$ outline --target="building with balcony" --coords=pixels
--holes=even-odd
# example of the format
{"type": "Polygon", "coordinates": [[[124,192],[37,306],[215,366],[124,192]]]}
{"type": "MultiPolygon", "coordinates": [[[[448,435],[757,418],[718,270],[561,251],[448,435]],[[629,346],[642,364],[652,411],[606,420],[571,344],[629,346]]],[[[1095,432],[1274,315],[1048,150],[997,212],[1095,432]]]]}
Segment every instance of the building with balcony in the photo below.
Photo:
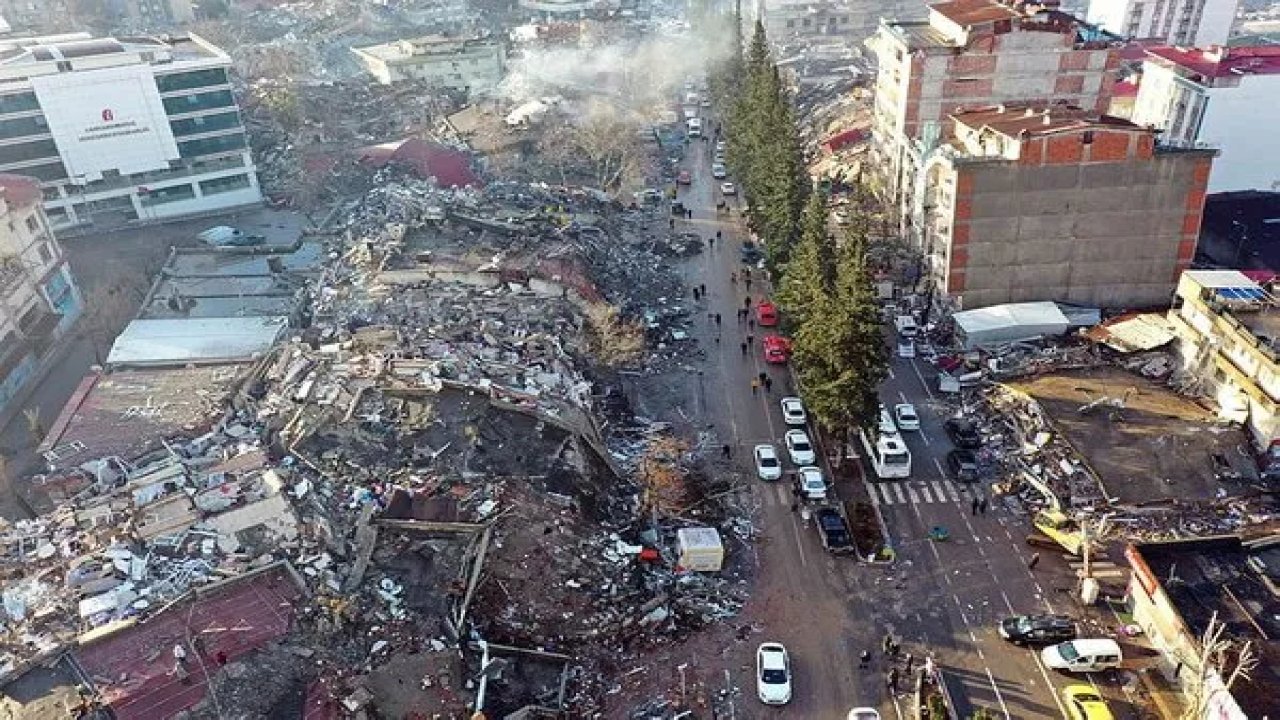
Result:
{"type": "Polygon", "coordinates": [[[1191,388],[1212,399],[1223,418],[1242,423],[1258,448],[1280,447],[1280,308],[1273,293],[1241,272],[1233,270],[1188,270],[1179,278],[1173,307],[1167,314],[1177,334],[1181,370],[1191,388]]]}
{"type": "Polygon", "coordinates": [[[877,192],[897,208],[902,234],[920,243],[918,227],[923,220],[919,176],[928,155],[948,140],[949,115],[961,107],[981,107],[1006,102],[1064,102],[1101,113],[1106,111],[1119,64],[1119,39],[1064,13],[1037,4],[991,0],[954,0],[929,4],[927,21],[885,21],[867,44],[877,57],[872,133],[872,172],[877,192]]]}
{"type": "Polygon", "coordinates": [[[1142,39],[1153,39],[1169,45],[1196,46],[1221,45],[1227,42],[1234,30],[1240,0],[1090,0],[1086,16],[1087,21],[1125,38],[1142,39]]]}
{"type": "Polygon", "coordinates": [[[352,49],[358,60],[377,81],[386,85],[408,80],[428,81],[443,88],[465,91],[483,91],[494,87],[502,80],[506,59],[505,43],[496,38],[457,38],[441,36],[427,36],[414,39],[401,40],[380,45],[352,49]]]}
{"type": "Polygon", "coordinates": [[[1123,120],[1064,105],[1013,104],[958,111],[952,115],[951,141],[928,158],[924,171],[925,243],[932,288],[955,308],[967,310],[1006,303],[1050,301],[1117,309],[1167,308],[1179,276],[1190,264],[1195,252],[1214,150],[1158,148],[1154,131],[1123,120]]]}
{"type": "Polygon", "coordinates": [[[238,107],[228,77],[231,60],[223,51],[196,36],[94,38],[82,32],[64,35],[0,40],[0,171],[36,177],[42,184],[46,213],[53,226],[157,220],[226,209],[260,202],[261,194],[238,107]]]}
{"type": "Polygon", "coordinates": [[[42,192],[38,180],[14,175],[0,175],[0,415],[19,397],[37,374],[42,360],[80,315],[83,304],[64,255],[50,228],[42,206],[42,192]]]}
{"type": "Polygon", "coordinates": [[[1280,46],[1268,45],[1249,47],[1210,47],[1206,49],[1175,47],[1148,48],[1132,117],[1134,122],[1160,129],[1160,142],[1174,147],[1214,147],[1222,155],[1215,165],[1209,184],[1209,193],[1248,191],[1274,192],[1280,190],[1280,170],[1273,160],[1280,155],[1280,138],[1267,118],[1280,121],[1280,46]]]}

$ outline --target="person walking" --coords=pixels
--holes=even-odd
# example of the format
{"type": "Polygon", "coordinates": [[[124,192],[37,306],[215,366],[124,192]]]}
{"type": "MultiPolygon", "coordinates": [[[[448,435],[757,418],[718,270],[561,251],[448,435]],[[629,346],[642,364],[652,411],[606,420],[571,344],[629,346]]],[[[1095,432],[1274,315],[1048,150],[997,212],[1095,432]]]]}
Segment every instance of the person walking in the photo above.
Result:
{"type": "Polygon", "coordinates": [[[773,382],[771,377],[766,377],[764,380],[764,385],[766,393],[771,392],[773,382]]]}
{"type": "Polygon", "coordinates": [[[754,318],[750,318],[749,317],[748,322],[749,329],[754,330],[755,328],[756,322],[754,318]]]}
{"type": "Polygon", "coordinates": [[[891,634],[886,633],[882,640],[882,650],[885,655],[889,655],[892,647],[893,642],[891,634]]]}
{"type": "Polygon", "coordinates": [[[905,673],[909,676],[912,671],[914,663],[914,658],[913,654],[909,653],[905,657],[905,673]]]}
{"type": "Polygon", "coordinates": [[[791,507],[791,511],[793,514],[797,512],[799,508],[799,503],[797,502],[793,502],[790,507],[791,507]]]}
{"type": "Polygon", "coordinates": [[[1040,554],[1036,551],[1031,557],[1027,564],[1028,570],[1034,570],[1038,564],[1040,558],[1040,554]]]}
{"type": "Polygon", "coordinates": [[[859,668],[865,669],[869,667],[871,659],[871,655],[870,651],[864,650],[860,653],[859,664],[859,668]]]}
{"type": "Polygon", "coordinates": [[[985,494],[980,496],[979,505],[979,514],[985,515],[987,511],[988,507],[988,499],[985,494]]]}
{"type": "Polygon", "coordinates": [[[747,338],[747,344],[749,345],[753,345],[754,335],[748,333],[747,338]]]}
{"type": "Polygon", "coordinates": [[[706,292],[706,288],[705,284],[700,284],[699,287],[700,292],[705,298],[706,292]]]}
{"type": "Polygon", "coordinates": [[[708,238],[708,242],[710,250],[714,250],[715,242],[715,238],[711,237],[713,238],[708,238]]]}
{"type": "Polygon", "coordinates": [[[720,327],[722,324],[722,317],[720,313],[715,313],[714,318],[717,327],[720,327]]]}
{"type": "Polygon", "coordinates": [[[744,341],[740,343],[741,355],[746,356],[747,355],[748,347],[747,343],[744,341]]]}
{"type": "Polygon", "coordinates": [[[731,459],[731,446],[728,444],[724,444],[722,447],[722,456],[726,459],[731,459]]]}
{"type": "Polygon", "coordinates": [[[744,282],[746,289],[749,290],[751,289],[752,279],[749,275],[745,278],[744,282]]]}
{"type": "Polygon", "coordinates": [[[694,298],[695,302],[699,300],[699,292],[698,288],[694,287],[692,290],[693,300],[694,298]]]}
{"type": "Polygon", "coordinates": [[[754,377],[751,381],[751,390],[753,396],[758,394],[759,384],[759,380],[754,377]]]}
{"type": "Polygon", "coordinates": [[[748,309],[749,310],[752,302],[752,298],[748,295],[744,300],[744,307],[748,309]]]}
{"type": "Polygon", "coordinates": [[[731,284],[735,284],[736,286],[737,280],[737,275],[736,270],[735,272],[731,272],[730,281],[731,279],[731,284]]]}
{"type": "Polygon", "coordinates": [[[976,516],[979,510],[979,498],[975,495],[971,500],[971,515],[976,516]]]}
{"type": "Polygon", "coordinates": [[[898,689],[899,675],[897,667],[892,667],[889,671],[887,680],[887,684],[890,692],[897,695],[898,689]]]}

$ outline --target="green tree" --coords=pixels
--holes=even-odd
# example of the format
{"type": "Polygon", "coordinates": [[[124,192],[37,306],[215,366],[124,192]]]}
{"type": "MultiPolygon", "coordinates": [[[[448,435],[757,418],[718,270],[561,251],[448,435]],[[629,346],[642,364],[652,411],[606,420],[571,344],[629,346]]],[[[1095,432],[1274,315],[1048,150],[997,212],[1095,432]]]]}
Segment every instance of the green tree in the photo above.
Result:
{"type": "Polygon", "coordinates": [[[803,325],[811,316],[813,308],[823,300],[822,294],[834,291],[835,279],[834,246],[827,231],[827,214],[824,198],[821,193],[813,192],[806,205],[802,217],[800,236],[782,272],[775,297],[785,312],[789,323],[795,326],[803,325]]]}
{"type": "Polygon", "coordinates": [[[889,357],[872,275],[866,252],[866,226],[864,217],[853,220],[837,254],[836,291],[837,301],[851,325],[849,329],[849,344],[845,349],[847,362],[854,367],[858,377],[858,390],[848,398],[846,422],[859,425],[870,422],[878,413],[879,387],[887,377],[889,357]]]}

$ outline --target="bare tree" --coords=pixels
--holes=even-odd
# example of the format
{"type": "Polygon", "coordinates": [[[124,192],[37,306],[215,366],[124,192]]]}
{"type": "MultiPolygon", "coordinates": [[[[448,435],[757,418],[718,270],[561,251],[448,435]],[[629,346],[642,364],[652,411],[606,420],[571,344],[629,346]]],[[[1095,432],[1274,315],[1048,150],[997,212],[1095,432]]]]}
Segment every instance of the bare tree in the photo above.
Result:
{"type": "Polygon", "coordinates": [[[681,462],[689,447],[683,440],[669,436],[652,437],[641,459],[640,468],[640,481],[643,488],[642,503],[646,510],[665,515],[677,515],[683,512],[688,502],[689,491],[686,472],[681,462]]]}
{"type": "Polygon", "coordinates": [[[637,187],[643,175],[647,158],[644,146],[638,135],[643,126],[625,121],[619,114],[606,108],[597,108],[590,111],[574,125],[563,125],[547,131],[538,145],[543,158],[557,167],[562,184],[569,182],[570,177],[582,177],[584,181],[602,190],[612,192],[637,187]]]}
{"type": "Polygon", "coordinates": [[[603,364],[610,367],[625,366],[641,358],[645,349],[645,333],[643,325],[639,321],[623,319],[618,307],[605,303],[594,303],[587,308],[585,313],[593,351],[596,358],[603,364]]]}
{"type": "Polygon", "coordinates": [[[1191,669],[1195,674],[1186,694],[1188,701],[1182,716],[1183,720],[1198,720],[1204,717],[1215,692],[1228,692],[1241,680],[1252,681],[1252,672],[1259,663],[1252,641],[1224,637],[1226,626],[1218,620],[1216,611],[1199,639],[1199,652],[1191,669]]]}
{"type": "Polygon", "coordinates": [[[106,352],[115,338],[135,314],[138,302],[128,288],[117,285],[109,286],[101,285],[90,291],[85,299],[85,311],[82,320],[82,334],[92,342],[96,364],[102,364],[106,358],[106,352]]]}

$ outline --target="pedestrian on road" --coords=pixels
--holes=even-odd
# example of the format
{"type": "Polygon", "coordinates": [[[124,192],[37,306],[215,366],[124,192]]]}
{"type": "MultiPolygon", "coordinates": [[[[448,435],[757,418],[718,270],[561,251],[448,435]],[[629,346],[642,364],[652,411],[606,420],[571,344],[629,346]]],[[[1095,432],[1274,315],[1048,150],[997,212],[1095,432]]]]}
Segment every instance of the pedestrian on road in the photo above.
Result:
{"type": "Polygon", "coordinates": [[[715,238],[708,238],[708,242],[710,250],[714,250],[715,242],[715,238]]]}
{"type": "Polygon", "coordinates": [[[751,305],[752,299],[749,295],[748,297],[744,298],[744,306],[745,308],[749,309],[751,305]]]}
{"type": "Polygon", "coordinates": [[[670,230],[674,230],[674,218],[673,218],[669,220],[669,228],[670,230]]]}
{"type": "Polygon", "coordinates": [[[694,287],[693,289],[692,287],[692,294],[695,301],[699,301],[699,292],[698,288],[694,287]]]}
{"type": "Polygon", "coordinates": [[[1040,555],[1038,552],[1033,554],[1027,564],[1028,570],[1034,570],[1038,563],[1040,559],[1040,555]]]}
{"type": "Polygon", "coordinates": [[[717,327],[721,326],[722,322],[722,317],[720,313],[715,313],[714,318],[717,327]]]}
{"type": "MultiPolygon", "coordinates": [[[[871,654],[868,650],[863,650],[860,655],[859,663],[859,667],[863,669],[868,668],[871,660],[871,654]]],[[[795,507],[793,504],[793,508],[795,507]]]]}
{"type": "Polygon", "coordinates": [[[893,667],[889,671],[887,680],[887,684],[890,692],[896,694],[898,691],[898,684],[899,676],[897,668],[893,667]]]}
{"type": "Polygon", "coordinates": [[[764,386],[767,393],[772,391],[771,390],[773,382],[771,377],[766,377],[763,382],[764,382],[764,386]]]}
{"type": "Polygon", "coordinates": [[[750,278],[752,274],[751,270],[748,266],[748,268],[744,268],[743,271],[744,278],[750,278]]]}
{"type": "Polygon", "coordinates": [[[172,653],[176,661],[179,665],[185,664],[187,657],[187,652],[185,647],[180,643],[173,645],[172,653]]]}
{"type": "Polygon", "coordinates": [[[731,272],[730,281],[731,279],[731,284],[735,284],[736,286],[737,278],[737,273],[735,272],[731,272]]]}
{"type": "Polygon", "coordinates": [[[752,278],[749,276],[747,276],[744,281],[746,289],[750,290],[752,282],[752,278]]]}
{"type": "Polygon", "coordinates": [[[687,219],[691,220],[692,218],[692,211],[693,210],[690,209],[686,210],[686,215],[687,219]]]}
{"type": "Polygon", "coordinates": [[[751,389],[753,396],[758,394],[759,384],[759,379],[753,378],[751,382],[751,389]]]}
{"type": "Polygon", "coordinates": [[[913,654],[909,653],[905,656],[905,674],[909,676],[912,671],[914,663],[914,658],[913,654]]]}
{"type": "Polygon", "coordinates": [[[721,239],[722,237],[722,232],[721,230],[717,230],[715,236],[717,240],[721,239]]]}
{"type": "Polygon", "coordinates": [[[763,384],[767,378],[768,377],[767,373],[762,371],[758,375],[759,380],[763,384]]]}
{"type": "Polygon", "coordinates": [[[750,318],[749,317],[748,322],[749,329],[754,330],[755,328],[755,323],[756,325],[754,318],[750,318]]]}
{"type": "Polygon", "coordinates": [[[891,634],[886,633],[882,640],[882,650],[886,655],[890,655],[891,647],[892,649],[893,640],[891,634]]]}
{"type": "Polygon", "coordinates": [[[699,287],[700,292],[704,297],[706,294],[706,288],[705,284],[700,284],[699,287]]]}
{"type": "Polygon", "coordinates": [[[747,344],[752,346],[754,338],[754,335],[748,333],[747,338],[747,344]]]}
{"type": "Polygon", "coordinates": [[[978,514],[980,502],[978,497],[975,495],[971,501],[971,515],[975,516],[978,514]]]}
{"type": "Polygon", "coordinates": [[[983,515],[987,512],[988,506],[988,499],[985,495],[981,495],[979,502],[979,513],[983,515]]]}
{"type": "Polygon", "coordinates": [[[741,352],[744,357],[747,354],[748,346],[745,341],[740,344],[741,352]]]}
{"type": "Polygon", "coordinates": [[[791,505],[791,511],[793,514],[797,512],[799,508],[799,503],[794,501],[791,505]]]}
{"type": "Polygon", "coordinates": [[[731,458],[731,446],[725,443],[722,447],[722,453],[723,457],[727,459],[731,458]]]}

